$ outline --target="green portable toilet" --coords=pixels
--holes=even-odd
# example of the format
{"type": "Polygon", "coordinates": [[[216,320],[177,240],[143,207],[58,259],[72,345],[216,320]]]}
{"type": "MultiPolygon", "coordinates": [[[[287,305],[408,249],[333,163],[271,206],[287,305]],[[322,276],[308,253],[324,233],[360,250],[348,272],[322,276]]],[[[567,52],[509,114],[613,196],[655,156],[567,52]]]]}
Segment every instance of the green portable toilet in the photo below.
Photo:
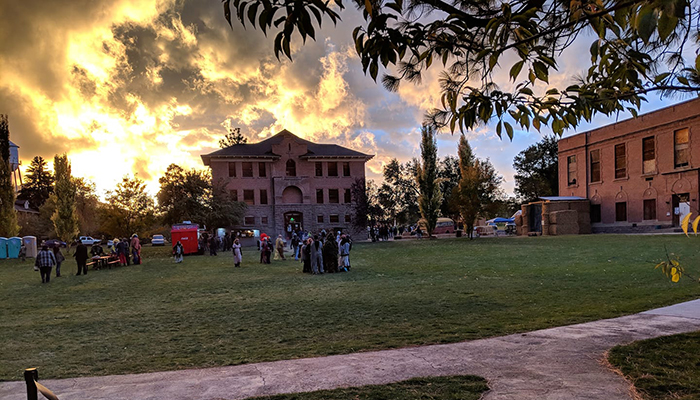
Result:
{"type": "Polygon", "coordinates": [[[22,243],[22,239],[18,237],[12,237],[7,240],[7,254],[8,258],[15,259],[19,257],[20,248],[22,243]]]}
{"type": "Polygon", "coordinates": [[[7,238],[1,237],[0,238],[0,259],[6,259],[7,257],[7,238]]]}
{"type": "Polygon", "coordinates": [[[26,256],[30,258],[35,258],[37,255],[37,240],[35,236],[26,236],[22,238],[22,239],[26,248],[26,256]]]}

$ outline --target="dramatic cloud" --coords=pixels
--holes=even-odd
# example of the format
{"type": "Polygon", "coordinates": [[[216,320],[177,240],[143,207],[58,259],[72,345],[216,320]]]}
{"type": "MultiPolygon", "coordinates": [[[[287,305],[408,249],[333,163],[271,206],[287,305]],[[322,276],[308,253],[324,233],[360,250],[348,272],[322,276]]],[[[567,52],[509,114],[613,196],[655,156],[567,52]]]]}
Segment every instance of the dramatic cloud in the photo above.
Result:
{"type": "MultiPolygon", "coordinates": [[[[0,112],[10,115],[11,139],[19,145],[24,169],[36,154],[52,160],[54,154],[66,152],[72,162],[74,174],[93,180],[100,191],[108,190],[126,174],[136,174],[147,181],[153,194],[158,190],[157,179],[173,161],[186,168],[203,168],[199,155],[215,150],[226,129],[238,127],[252,141],[258,141],[285,128],[310,140],[345,145],[377,156],[368,164],[368,178],[380,179],[382,168],[392,157],[403,161],[419,156],[420,127],[425,111],[439,104],[438,68],[427,72],[421,85],[403,84],[397,93],[389,93],[363,74],[351,42],[351,31],[360,21],[360,13],[347,9],[339,26],[325,25],[315,42],[293,43],[294,62],[274,59],[271,38],[235,23],[231,30],[222,15],[221,3],[216,0],[73,0],[41,3],[10,1],[0,2],[0,112]]],[[[489,157],[506,180],[506,191],[513,192],[511,162],[516,153],[541,138],[537,133],[518,132],[513,142],[496,138],[493,127],[483,127],[467,134],[479,157],[489,157]]],[[[579,73],[578,54],[586,54],[588,43],[583,43],[561,61],[561,74],[551,76],[554,83],[579,73]]],[[[444,134],[439,137],[440,155],[456,154],[457,135],[444,134]]],[[[504,74],[495,78],[504,87],[510,84],[504,74]]]]}

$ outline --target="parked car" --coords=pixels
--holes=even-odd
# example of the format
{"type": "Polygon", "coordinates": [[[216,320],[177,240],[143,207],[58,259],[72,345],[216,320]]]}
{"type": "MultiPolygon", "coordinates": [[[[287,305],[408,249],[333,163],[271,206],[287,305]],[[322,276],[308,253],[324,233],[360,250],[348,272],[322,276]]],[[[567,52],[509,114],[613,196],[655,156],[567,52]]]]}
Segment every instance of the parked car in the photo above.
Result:
{"type": "Polygon", "coordinates": [[[164,246],[166,241],[163,235],[157,234],[159,235],[153,235],[151,242],[152,246],[164,246]]]}
{"type": "Polygon", "coordinates": [[[89,236],[81,236],[78,241],[85,245],[89,245],[98,244],[102,241],[99,239],[95,239],[89,236]]]}

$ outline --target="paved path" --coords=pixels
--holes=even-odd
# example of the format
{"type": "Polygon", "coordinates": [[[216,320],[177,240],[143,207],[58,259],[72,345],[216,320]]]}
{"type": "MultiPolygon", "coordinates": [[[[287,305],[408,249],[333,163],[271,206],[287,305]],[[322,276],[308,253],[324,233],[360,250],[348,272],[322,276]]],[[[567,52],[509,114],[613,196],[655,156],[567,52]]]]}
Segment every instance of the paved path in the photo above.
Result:
{"type": "MultiPolygon", "coordinates": [[[[282,361],[227,367],[142,374],[41,381],[63,400],[111,400],[118,399],[141,400],[239,399],[254,396],[394,382],[414,377],[465,374],[479,375],[488,379],[491,390],[484,396],[485,400],[572,399],[630,400],[629,386],[624,379],[609,370],[601,363],[604,352],[616,345],[647,338],[700,330],[700,300],[693,301],[629,316],[508,336],[458,343],[314,358],[282,361]]],[[[24,382],[0,382],[0,400],[26,400],[24,382]]]]}

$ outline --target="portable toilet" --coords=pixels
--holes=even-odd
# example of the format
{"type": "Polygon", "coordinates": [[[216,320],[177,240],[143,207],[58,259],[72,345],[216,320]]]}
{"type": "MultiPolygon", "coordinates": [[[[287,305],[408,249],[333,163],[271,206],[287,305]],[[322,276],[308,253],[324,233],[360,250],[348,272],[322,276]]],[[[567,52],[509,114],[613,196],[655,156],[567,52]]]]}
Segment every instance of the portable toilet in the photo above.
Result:
{"type": "Polygon", "coordinates": [[[26,236],[22,239],[26,249],[26,256],[32,258],[36,258],[38,252],[37,249],[37,238],[34,236],[26,236]]]}
{"type": "Polygon", "coordinates": [[[0,238],[0,259],[6,259],[7,257],[7,238],[1,237],[0,238]]]}
{"type": "Polygon", "coordinates": [[[7,254],[8,258],[15,259],[19,257],[20,248],[22,243],[22,239],[18,237],[12,237],[7,240],[7,254]]]}
{"type": "Polygon", "coordinates": [[[183,246],[184,254],[191,254],[198,253],[198,225],[185,222],[185,223],[173,225],[171,231],[171,241],[174,246],[179,240],[183,246]]]}

